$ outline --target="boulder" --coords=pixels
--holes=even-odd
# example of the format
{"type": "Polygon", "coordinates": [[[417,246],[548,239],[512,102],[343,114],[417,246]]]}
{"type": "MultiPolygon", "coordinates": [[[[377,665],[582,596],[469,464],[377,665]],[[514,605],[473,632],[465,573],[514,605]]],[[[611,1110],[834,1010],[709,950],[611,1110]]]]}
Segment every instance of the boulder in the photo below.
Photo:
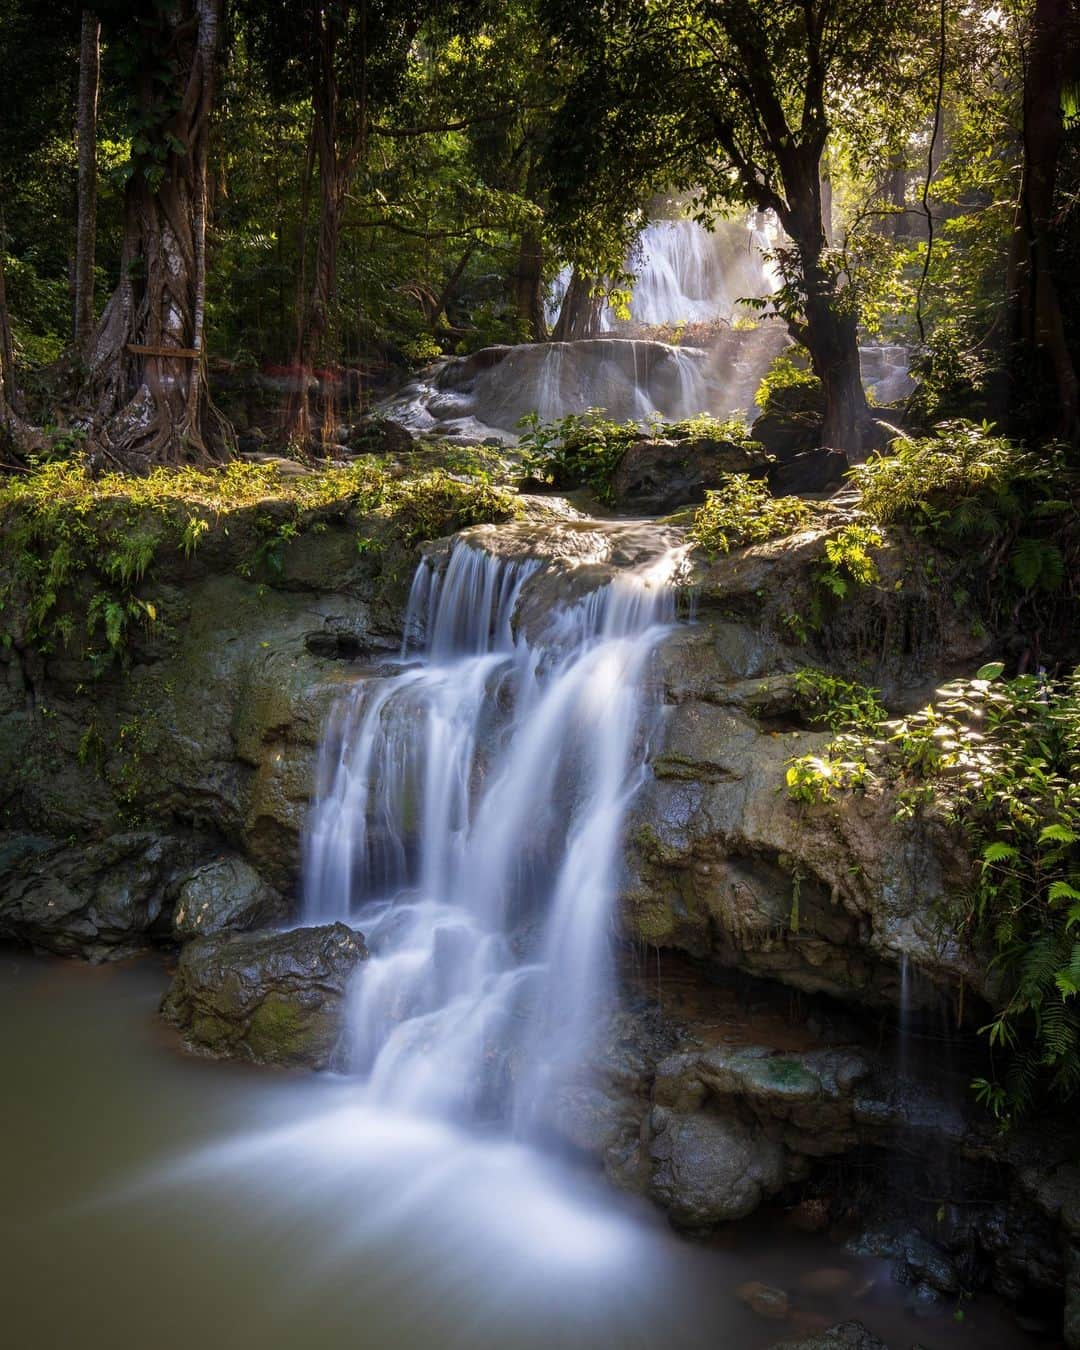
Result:
{"type": "Polygon", "coordinates": [[[807,382],[783,387],[772,391],[768,405],[751,426],[751,436],[762,445],[767,453],[782,462],[820,446],[824,416],[824,394],[819,382],[807,382]]]}
{"type": "Polygon", "coordinates": [[[735,1291],[737,1297],[759,1316],[767,1320],[786,1320],[790,1311],[790,1299],[784,1290],[754,1280],[743,1283],[735,1291]]]}
{"type": "Polygon", "coordinates": [[[340,439],[343,445],[354,454],[380,457],[393,456],[410,451],[414,446],[414,435],[402,424],[384,416],[375,415],[364,418],[346,431],[340,439]]]}
{"type": "Polygon", "coordinates": [[[723,474],[739,473],[759,478],[765,475],[770,463],[761,447],[751,443],[702,436],[682,439],[644,438],[630,445],[621,458],[612,479],[612,491],[616,505],[654,513],[665,513],[686,505],[703,502],[707,488],[716,487],[723,474]]]}
{"type": "Polygon", "coordinates": [[[181,884],[173,913],[172,934],[179,942],[230,930],[242,930],[269,925],[286,917],[286,904],[280,895],[270,887],[250,865],[238,858],[219,858],[200,867],[181,884]]]}
{"type": "Polygon", "coordinates": [[[94,961],[126,957],[169,933],[172,902],[179,886],[197,860],[199,848],[190,838],[140,831],[115,834],[98,843],[76,845],[34,836],[9,836],[0,853],[0,938],[9,938],[61,956],[78,956],[94,961]]]}
{"type": "Polygon", "coordinates": [[[175,976],[162,1004],[163,1017],[180,1030],[190,1048],[216,1056],[232,1056],[269,1064],[323,1069],[330,1065],[342,1040],[345,993],[351,975],[368,954],[361,935],[340,923],[320,927],[247,934],[221,934],[196,940],[183,947],[175,976]]]}
{"type": "Polygon", "coordinates": [[[850,466],[847,454],[843,450],[818,447],[797,454],[790,459],[770,465],[767,476],[770,491],[776,496],[820,493],[840,486],[850,466]]]}
{"type": "Polygon", "coordinates": [[[702,1231],[726,1221],[742,1218],[756,1210],[766,1196],[776,1193],[788,1179],[783,1145],[751,1129],[738,1118],[699,1112],[682,1115],[659,1106],[652,1110],[650,1124],[653,1136],[648,1152],[652,1167],[649,1193],[666,1209],[673,1224],[690,1231],[702,1231]]]}
{"type": "Polygon", "coordinates": [[[887,1344],[875,1336],[860,1322],[852,1320],[832,1326],[820,1334],[796,1341],[787,1341],[774,1345],[772,1350],[888,1350],[887,1344]]]}

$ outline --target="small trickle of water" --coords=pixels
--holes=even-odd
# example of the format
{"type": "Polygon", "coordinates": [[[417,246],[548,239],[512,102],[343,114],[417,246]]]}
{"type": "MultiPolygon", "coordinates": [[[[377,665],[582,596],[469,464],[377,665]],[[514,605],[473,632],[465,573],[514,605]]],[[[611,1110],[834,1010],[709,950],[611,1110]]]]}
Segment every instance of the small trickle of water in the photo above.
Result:
{"type": "Polygon", "coordinates": [[[357,977],[351,1013],[351,1060],[376,1100],[399,1108],[465,1120],[499,1118],[526,1130],[553,1079],[580,1062],[611,991],[607,947],[623,814],[645,771],[645,745],[652,709],[644,678],[650,654],[675,613],[671,574],[678,552],[624,575],[552,613],[541,636],[527,642],[511,626],[518,598],[542,565],[498,558],[458,541],[443,575],[425,561],[414,576],[405,642],[424,645],[419,662],[358,684],[335,708],[324,746],[306,850],[306,917],[311,923],[343,918],[365,932],[372,955],[357,977]]]}

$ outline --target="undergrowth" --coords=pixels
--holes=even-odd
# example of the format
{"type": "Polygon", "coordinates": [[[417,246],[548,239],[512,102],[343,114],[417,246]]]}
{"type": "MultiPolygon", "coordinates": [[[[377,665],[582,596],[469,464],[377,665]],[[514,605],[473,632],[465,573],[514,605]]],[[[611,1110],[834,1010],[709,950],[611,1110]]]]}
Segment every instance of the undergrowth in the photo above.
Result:
{"type": "Polygon", "coordinates": [[[838,793],[884,782],[894,792],[898,819],[930,811],[965,834],[975,863],[971,885],[952,898],[948,926],[979,950],[988,950],[996,1013],[982,1030],[991,1049],[992,1071],[972,1084],[978,1098],[1002,1121],[1015,1121],[1048,1097],[1067,1104],[1080,1094],[1080,774],[1080,669],[1058,682],[1029,674],[1003,681],[1001,663],[991,663],[970,679],[945,686],[937,702],[904,719],[868,725],[864,698],[804,674],[802,686],[836,715],[822,718],[837,734],[821,754],[798,757],[787,765],[786,790],[791,799],[805,806],[833,801],[838,793]]]}
{"type": "Polygon", "coordinates": [[[219,470],[159,469],[144,477],[90,476],[78,461],[50,462],[0,485],[0,529],[5,561],[0,576],[0,641],[48,652],[63,648],[77,651],[100,666],[124,655],[134,630],[152,628],[161,618],[154,600],[140,593],[160,554],[170,549],[191,560],[216,527],[228,537],[240,574],[273,583],[284,575],[287,546],[307,529],[322,529],[325,515],[352,513],[368,527],[356,542],[365,552],[395,542],[408,547],[480,522],[507,519],[519,510],[515,498],[485,482],[466,483],[439,471],[403,479],[389,476],[371,459],[319,473],[283,477],[274,466],[236,462],[219,470]]]}
{"type": "Polygon", "coordinates": [[[525,473],[566,491],[587,486],[602,503],[610,505],[613,500],[612,480],[625,451],[645,436],[678,441],[704,438],[751,445],[746,424],[739,418],[719,420],[707,413],[668,424],[657,418],[650,419],[646,431],[636,422],[614,422],[599,407],[544,423],[536,413],[527,414],[518,424],[522,431],[518,446],[525,473]]]}
{"type": "Polygon", "coordinates": [[[726,553],[734,548],[765,541],[797,530],[812,518],[812,508],[799,498],[792,496],[773,498],[765,481],[752,479],[742,474],[729,474],[722,477],[717,488],[707,492],[705,502],[695,513],[690,537],[709,554],[726,553]]]}
{"type": "Polygon", "coordinates": [[[933,436],[895,440],[888,455],[876,455],[850,473],[860,493],[862,511],[877,525],[901,524],[929,540],[954,562],[954,585],[980,600],[990,622],[1020,622],[1031,630],[1053,627],[1063,605],[1074,596],[1080,549],[1077,503],[1080,478],[1059,447],[1044,447],[1036,454],[997,434],[990,425],[956,421],[941,424],[933,436]]]}

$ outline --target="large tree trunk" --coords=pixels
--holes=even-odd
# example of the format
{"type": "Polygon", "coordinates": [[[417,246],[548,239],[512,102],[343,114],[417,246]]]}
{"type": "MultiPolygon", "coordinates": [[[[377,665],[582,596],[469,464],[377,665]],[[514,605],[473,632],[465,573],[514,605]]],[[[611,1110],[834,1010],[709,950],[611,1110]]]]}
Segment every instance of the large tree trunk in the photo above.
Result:
{"type": "Polygon", "coordinates": [[[826,239],[821,196],[820,154],[812,144],[792,153],[782,165],[788,204],[780,220],[796,245],[798,278],[803,295],[804,321],[790,324],[793,335],[808,348],[814,372],[822,382],[825,404],[822,445],[860,455],[870,416],[861,380],[856,313],[851,311],[839,289],[839,279],[826,260],[826,239]]]}
{"type": "Polygon", "coordinates": [[[575,268],[562,301],[558,318],[551,336],[553,341],[573,341],[597,337],[601,332],[601,322],[604,302],[602,296],[593,295],[596,281],[575,268]]]}
{"type": "Polygon", "coordinates": [[[515,285],[515,297],[519,326],[524,340],[531,342],[542,341],[548,336],[543,301],[543,251],[539,237],[528,231],[520,239],[515,285]]]}
{"type": "Polygon", "coordinates": [[[82,348],[90,337],[94,324],[94,287],[96,224],[96,173],[97,117],[100,64],[100,23],[95,13],[85,8],[82,15],[78,99],[76,124],[78,163],[77,212],[75,263],[74,341],[77,348],[82,348]]]}
{"type": "Polygon", "coordinates": [[[1057,170],[1064,139],[1063,93],[1066,85],[1080,77],[1080,12],[1076,0],[1036,0],[1025,74],[1023,110],[1023,164],[1021,186],[1011,248],[1008,281],[1012,338],[1033,357],[1031,365],[1021,360],[1020,378],[1027,384],[1033,374],[1045,373],[1057,396],[1057,415],[1049,420],[1055,432],[1074,439],[1080,426],[1080,384],[1068,341],[1054,273],[1054,219],[1057,170]]]}
{"type": "Polygon", "coordinates": [[[41,430],[24,421],[22,404],[15,376],[14,353],[6,293],[6,276],[4,263],[6,244],[3,212],[0,208],[0,467],[13,467],[5,452],[12,450],[17,459],[42,446],[43,438],[41,430]]]}
{"type": "MultiPolygon", "coordinates": [[[[338,105],[339,99],[336,66],[336,51],[340,29],[317,5],[314,12],[315,44],[312,103],[313,107],[312,139],[318,165],[320,209],[310,295],[300,295],[294,389],[285,410],[285,438],[299,450],[307,451],[313,435],[308,390],[317,360],[326,358],[325,347],[331,330],[336,298],[341,219],[346,191],[360,149],[357,145],[343,158],[339,149],[338,105]]],[[[325,378],[321,381],[320,428],[322,441],[332,438],[336,402],[333,381],[325,378]]]]}
{"type": "Polygon", "coordinates": [[[90,427],[89,447],[94,458],[134,472],[145,472],[156,465],[205,462],[228,457],[230,436],[226,425],[213,413],[207,393],[204,337],[206,266],[207,170],[209,127],[223,0],[185,0],[169,11],[150,3],[140,15],[144,32],[153,31],[156,51],[165,53],[175,72],[175,109],[163,125],[152,122],[160,97],[149,59],[141,65],[136,102],[148,125],[149,152],[135,165],[125,191],[125,228],[120,281],[93,335],[89,349],[90,385],[97,406],[90,427]]]}

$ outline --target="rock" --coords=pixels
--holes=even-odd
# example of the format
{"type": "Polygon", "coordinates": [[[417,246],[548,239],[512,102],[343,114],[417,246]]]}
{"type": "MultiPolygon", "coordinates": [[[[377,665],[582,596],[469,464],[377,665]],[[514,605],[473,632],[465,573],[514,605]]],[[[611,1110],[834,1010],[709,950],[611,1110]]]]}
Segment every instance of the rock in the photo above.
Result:
{"type": "Polygon", "coordinates": [[[771,1350],[888,1350],[888,1345],[872,1334],[861,1322],[852,1320],[832,1326],[819,1335],[815,1335],[799,1341],[789,1341],[776,1344],[771,1350]]]}
{"type": "Polygon", "coordinates": [[[80,956],[93,961],[125,957],[168,935],[173,900],[182,877],[190,874],[200,848],[191,838],[136,831],[112,835],[101,842],[78,846],[32,836],[9,837],[6,848],[0,851],[0,935],[62,956],[80,956]]]}
{"type": "Polygon", "coordinates": [[[651,1125],[653,1136],[648,1152],[652,1168],[649,1193],[662,1204],[677,1227],[700,1231],[753,1212],[765,1197],[779,1190],[787,1178],[783,1147],[735,1119],[704,1113],[681,1115],[657,1106],[652,1112],[651,1125]]]}
{"type": "Polygon", "coordinates": [[[813,1233],[823,1232],[830,1224],[830,1207],[828,1201],[821,1197],[806,1197],[788,1213],[787,1219],[791,1226],[802,1232],[813,1233]]]}
{"type": "Polygon", "coordinates": [[[355,454],[379,456],[392,456],[408,452],[414,448],[414,437],[406,427],[387,417],[375,415],[364,418],[348,430],[341,439],[343,444],[355,454]]]}
{"type": "Polygon", "coordinates": [[[750,427],[753,440],[760,442],[767,453],[782,462],[820,446],[824,414],[824,392],[817,381],[783,387],[772,391],[768,405],[750,427]]]}
{"type": "Polygon", "coordinates": [[[739,1285],[735,1291],[737,1297],[759,1316],[768,1320],[784,1320],[789,1316],[790,1304],[788,1296],[783,1290],[767,1285],[759,1281],[749,1281],[739,1285]]]}
{"type": "Polygon", "coordinates": [[[717,486],[723,474],[739,473],[758,478],[765,476],[769,461],[761,448],[750,443],[701,436],[683,439],[644,438],[629,446],[620,460],[612,479],[612,489],[616,505],[662,514],[704,500],[706,489],[717,486]]]}
{"type": "Polygon", "coordinates": [[[941,1293],[954,1294],[961,1290],[961,1281],[954,1265],[945,1254],[916,1231],[886,1228],[866,1232],[848,1246],[856,1255],[870,1255],[894,1259],[896,1263],[892,1272],[893,1279],[903,1284],[913,1286],[922,1283],[941,1293]]]}
{"type": "Polygon", "coordinates": [[[767,475],[770,491],[776,496],[820,493],[841,485],[850,466],[847,455],[843,450],[824,447],[801,451],[788,460],[770,465],[767,475]]]}
{"type": "Polygon", "coordinates": [[[944,1303],[942,1295],[936,1288],[924,1281],[919,1281],[911,1290],[905,1300],[905,1308],[919,1318],[928,1318],[938,1316],[942,1310],[944,1303]]]}
{"type": "Polygon", "coordinates": [[[322,927],[247,934],[222,934],[196,940],[183,947],[175,976],[161,1007],[164,1018],[179,1029],[192,1048],[217,1056],[234,1056],[269,1064],[323,1069],[330,1065],[342,1039],[344,997],[350,976],[367,955],[362,936],[340,922],[322,927]]]}
{"type": "Polygon", "coordinates": [[[805,1272],[798,1277],[797,1284],[800,1291],[816,1296],[832,1296],[848,1290],[854,1282],[854,1275],[851,1270],[840,1267],[826,1267],[813,1271],[805,1272]]]}
{"type": "Polygon", "coordinates": [[[208,936],[227,930],[242,930],[269,925],[286,917],[286,905],[278,893],[268,886],[251,866],[239,858],[224,858],[205,864],[181,883],[173,916],[172,934],[179,941],[208,936]]]}

